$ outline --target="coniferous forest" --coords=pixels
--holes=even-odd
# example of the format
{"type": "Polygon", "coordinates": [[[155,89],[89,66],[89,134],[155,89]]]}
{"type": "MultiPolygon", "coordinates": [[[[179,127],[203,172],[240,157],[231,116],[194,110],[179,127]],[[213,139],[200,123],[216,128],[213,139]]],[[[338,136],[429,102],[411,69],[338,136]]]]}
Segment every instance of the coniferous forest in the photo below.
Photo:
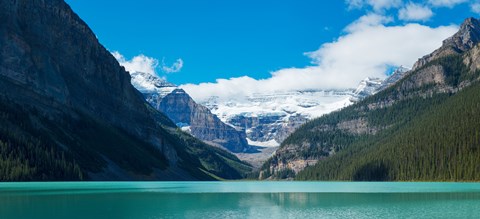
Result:
{"type": "MultiPolygon", "coordinates": [[[[49,138],[34,137],[28,133],[39,133],[34,131],[30,120],[25,111],[19,107],[13,108],[6,105],[0,102],[0,118],[1,122],[0,131],[0,181],[50,181],[58,179],[67,180],[84,180],[83,172],[74,159],[66,155],[64,151],[60,150],[49,142],[45,140],[49,138]]],[[[38,112],[33,109],[30,113],[32,116],[38,112]]]]}
{"type": "Polygon", "coordinates": [[[356,104],[317,119],[304,125],[283,142],[282,146],[294,145],[300,142],[309,142],[310,146],[296,152],[277,154],[263,165],[263,178],[273,177],[281,179],[294,177],[298,180],[339,180],[372,181],[480,181],[480,85],[478,81],[479,71],[472,71],[464,64],[462,55],[450,55],[436,60],[409,74],[397,84],[356,104]],[[427,83],[415,88],[405,86],[415,75],[432,66],[443,66],[445,77],[444,84],[427,83]],[[320,159],[316,165],[309,166],[297,174],[287,169],[273,173],[267,169],[269,165],[283,162],[289,159],[312,159],[320,159]],[[361,133],[352,133],[335,127],[339,123],[361,118],[369,127],[361,133]]]}
{"type": "MultiPolygon", "coordinates": [[[[376,181],[395,180],[408,181],[412,180],[419,181],[476,181],[480,179],[480,85],[476,84],[449,98],[445,95],[436,96],[442,104],[434,104],[416,115],[411,120],[400,127],[384,131],[374,136],[364,138],[351,144],[344,150],[312,167],[306,169],[298,174],[297,179],[302,180],[310,179],[321,180],[358,180],[362,181],[371,180],[376,181]]],[[[413,106],[419,106],[412,101],[413,106]]]]}

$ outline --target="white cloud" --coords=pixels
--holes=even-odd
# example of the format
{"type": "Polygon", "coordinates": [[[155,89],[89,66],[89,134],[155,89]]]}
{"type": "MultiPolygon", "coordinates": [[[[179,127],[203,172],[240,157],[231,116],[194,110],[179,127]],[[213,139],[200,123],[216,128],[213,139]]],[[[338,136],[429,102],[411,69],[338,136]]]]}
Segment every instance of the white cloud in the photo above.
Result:
{"type": "Polygon", "coordinates": [[[394,8],[399,7],[402,3],[402,1],[400,0],[368,0],[368,4],[369,4],[375,9],[373,10],[378,10],[394,8]]]}
{"type": "Polygon", "coordinates": [[[477,3],[472,3],[470,6],[470,7],[472,11],[472,12],[477,13],[479,13],[480,15],[480,2],[475,2],[477,3]]]}
{"type": "Polygon", "coordinates": [[[425,21],[429,19],[433,16],[433,12],[432,11],[429,7],[418,4],[412,3],[410,1],[410,3],[400,10],[398,14],[399,19],[407,21],[425,21]]]}
{"type": "Polygon", "coordinates": [[[175,73],[181,71],[184,63],[182,59],[177,59],[171,66],[167,66],[162,59],[161,65],[157,59],[150,57],[141,54],[132,58],[131,60],[127,60],[122,54],[117,51],[114,51],[110,53],[116,58],[120,65],[124,67],[128,71],[131,73],[136,72],[142,72],[154,75],[158,75],[157,70],[158,66],[165,73],[175,73]]]}
{"type": "Polygon", "coordinates": [[[121,65],[128,71],[132,73],[135,72],[142,72],[151,74],[156,75],[156,68],[157,68],[159,64],[158,60],[141,54],[132,58],[131,60],[126,60],[124,56],[117,51],[112,52],[112,54],[117,60],[119,63],[121,65]]]}
{"type": "Polygon", "coordinates": [[[369,27],[387,24],[393,21],[393,18],[373,13],[371,13],[361,17],[349,25],[345,28],[345,31],[350,32],[350,33],[362,30],[369,27]]]}
{"type": "Polygon", "coordinates": [[[444,26],[433,28],[417,24],[409,24],[401,26],[386,26],[382,23],[389,20],[373,15],[367,15],[347,27],[345,35],[333,42],[322,45],[317,51],[306,53],[312,60],[312,66],[301,68],[288,68],[273,72],[270,78],[257,80],[247,76],[227,79],[219,79],[214,83],[189,84],[181,86],[197,101],[201,101],[212,96],[218,96],[223,99],[240,99],[256,93],[268,93],[279,91],[314,89],[330,89],[355,88],[362,79],[369,76],[378,77],[385,77],[385,72],[389,66],[412,66],[417,59],[439,47],[444,39],[454,34],[459,27],[453,26],[444,26]]]}
{"type": "Polygon", "coordinates": [[[175,73],[181,71],[181,70],[183,67],[183,63],[184,63],[182,59],[177,59],[171,66],[167,66],[165,63],[164,59],[163,58],[161,68],[163,72],[168,73],[175,73]]]}
{"type": "Polygon", "coordinates": [[[402,0],[345,0],[346,3],[349,9],[357,9],[369,6],[373,8],[376,11],[380,11],[384,9],[397,8],[401,6],[402,4],[402,0]]]}
{"type": "Polygon", "coordinates": [[[353,9],[357,9],[362,8],[365,4],[364,0],[345,0],[345,2],[347,5],[349,10],[353,9]]]}
{"type": "Polygon", "coordinates": [[[428,0],[428,1],[432,6],[439,7],[447,7],[451,8],[455,6],[456,5],[467,2],[469,0],[428,0]]]}

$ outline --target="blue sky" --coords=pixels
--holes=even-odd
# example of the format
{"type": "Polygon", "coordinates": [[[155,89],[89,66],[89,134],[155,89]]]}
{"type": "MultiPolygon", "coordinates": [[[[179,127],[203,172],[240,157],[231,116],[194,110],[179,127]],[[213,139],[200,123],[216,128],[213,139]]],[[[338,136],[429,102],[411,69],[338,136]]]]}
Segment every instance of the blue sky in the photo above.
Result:
{"type": "MultiPolygon", "coordinates": [[[[308,0],[274,0],[268,1],[250,0],[116,0],[65,0],[93,30],[102,44],[111,51],[117,51],[126,63],[138,55],[136,60],[151,66],[150,70],[176,84],[203,84],[210,87],[219,84],[218,79],[242,78],[255,81],[260,86],[270,79],[287,72],[301,76],[306,71],[313,71],[307,74],[324,74],[328,81],[335,85],[335,74],[340,81],[350,76],[311,68],[335,62],[335,54],[339,46],[347,52],[345,56],[350,56],[348,43],[340,45],[343,41],[351,40],[354,45],[363,45],[359,35],[370,30],[372,34],[385,34],[378,29],[384,28],[386,35],[393,35],[393,27],[406,28],[410,35],[423,35],[417,39],[413,38],[408,42],[436,41],[421,51],[397,51],[413,57],[384,60],[375,65],[379,69],[357,67],[362,71],[373,71],[359,73],[355,80],[366,75],[378,76],[383,71],[397,65],[409,65],[420,56],[441,43],[440,37],[448,36],[466,17],[477,16],[480,11],[480,5],[477,1],[447,0],[406,1],[398,0],[334,0],[330,1],[308,0]]],[[[364,53],[356,56],[371,56],[366,43],[364,53]]],[[[384,52],[388,54],[389,48],[378,48],[384,52]]],[[[339,83],[339,87],[351,85],[354,81],[349,84],[339,83]]],[[[311,86],[326,87],[322,83],[311,86]]],[[[383,54],[372,54],[372,59],[383,54]]],[[[368,42],[368,34],[364,33],[366,39],[368,42]]]]}

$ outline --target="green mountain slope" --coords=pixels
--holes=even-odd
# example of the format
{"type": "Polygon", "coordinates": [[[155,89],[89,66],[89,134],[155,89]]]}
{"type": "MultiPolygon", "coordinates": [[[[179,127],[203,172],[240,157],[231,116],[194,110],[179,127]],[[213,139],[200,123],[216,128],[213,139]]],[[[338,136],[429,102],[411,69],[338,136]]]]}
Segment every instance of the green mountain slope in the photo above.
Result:
{"type": "MultiPolygon", "coordinates": [[[[411,120],[397,128],[393,128],[381,132],[376,135],[360,139],[351,144],[344,150],[312,167],[307,168],[298,174],[296,178],[302,180],[372,180],[377,181],[390,180],[451,181],[480,180],[480,84],[476,83],[452,96],[439,94],[429,100],[430,106],[423,107],[413,114],[411,120]]],[[[401,112],[405,109],[395,109],[401,112]]],[[[411,106],[416,104],[411,101],[411,106]]]]}
{"type": "Polygon", "coordinates": [[[301,180],[433,180],[459,181],[480,180],[479,150],[480,145],[478,134],[480,125],[479,82],[479,55],[480,48],[478,44],[480,26],[478,20],[469,18],[461,27],[459,32],[445,41],[441,48],[419,60],[412,71],[408,72],[404,78],[385,90],[349,107],[317,119],[304,125],[283,142],[279,150],[262,168],[259,178],[279,178],[294,177],[301,180]]]}

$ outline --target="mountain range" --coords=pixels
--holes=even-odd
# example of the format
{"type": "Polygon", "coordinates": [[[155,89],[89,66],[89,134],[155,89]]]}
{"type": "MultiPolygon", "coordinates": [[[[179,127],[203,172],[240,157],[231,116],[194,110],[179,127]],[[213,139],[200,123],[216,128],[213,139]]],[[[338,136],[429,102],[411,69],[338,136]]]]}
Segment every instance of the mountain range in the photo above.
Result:
{"type": "Polygon", "coordinates": [[[400,66],[388,79],[368,78],[361,81],[356,89],[334,90],[311,90],[279,92],[268,94],[255,94],[238,101],[233,100],[222,101],[215,97],[211,97],[206,101],[197,103],[181,88],[153,74],[140,72],[131,72],[132,83],[143,95],[146,100],[156,109],[162,112],[173,121],[178,127],[209,144],[222,147],[234,153],[252,153],[257,152],[256,147],[276,147],[290,134],[298,127],[308,121],[327,113],[340,109],[375,93],[383,89],[400,78],[407,69],[400,66]]]}
{"type": "Polygon", "coordinates": [[[400,79],[406,68],[401,67],[396,70],[394,74],[386,79],[372,78],[367,78],[359,83],[357,88],[338,90],[302,90],[267,93],[260,93],[238,99],[232,99],[227,101],[221,100],[217,97],[213,96],[199,103],[207,107],[224,122],[237,128],[245,130],[249,144],[259,146],[267,147],[278,146],[295,130],[301,125],[312,119],[316,118],[347,106],[385,88],[388,84],[400,79]]]}
{"type": "Polygon", "coordinates": [[[155,75],[141,72],[127,72],[109,51],[101,45],[93,32],[63,0],[16,0],[0,1],[0,181],[111,180],[214,180],[250,178],[261,179],[402,181],[479,181],[480,175],[480,21],[474,18],[466,19],[456,34],[444,41],[441,47],[418,60],[410,70],[400,66],[387,79],[367,78],[360,82],[357,88],[338,90],[295,90],[270,93],[258,93],[236,99],[225,100],[215,96],[196,101],[183,89],[155,75]],[[259,169],[252,172],[253,167],[233,154],[258,153],[257,149],[267,147],[270,152],[279,147],[259,169]]]}

